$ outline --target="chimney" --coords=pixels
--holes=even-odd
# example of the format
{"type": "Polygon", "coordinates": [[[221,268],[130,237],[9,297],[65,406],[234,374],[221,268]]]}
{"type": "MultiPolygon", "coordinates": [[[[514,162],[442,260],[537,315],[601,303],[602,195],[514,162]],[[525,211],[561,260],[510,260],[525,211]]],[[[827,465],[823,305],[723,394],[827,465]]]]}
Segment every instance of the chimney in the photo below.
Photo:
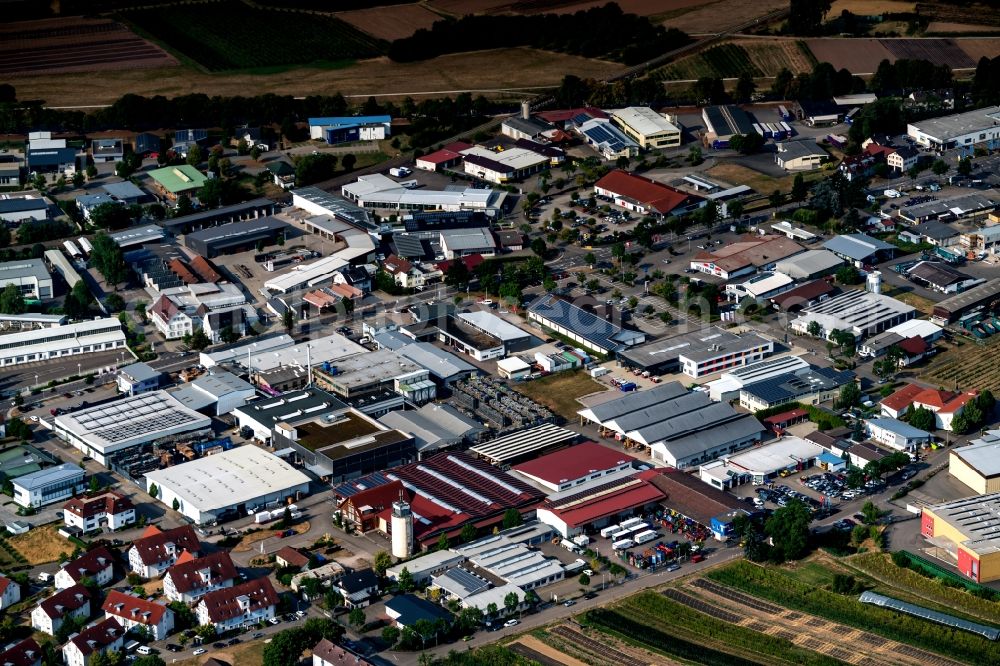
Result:
{"type": "Polygon", "coordinates": [[[530,102],[526,100],[521,102],[521,118],[526,120],[530,118],[530,102]]]}

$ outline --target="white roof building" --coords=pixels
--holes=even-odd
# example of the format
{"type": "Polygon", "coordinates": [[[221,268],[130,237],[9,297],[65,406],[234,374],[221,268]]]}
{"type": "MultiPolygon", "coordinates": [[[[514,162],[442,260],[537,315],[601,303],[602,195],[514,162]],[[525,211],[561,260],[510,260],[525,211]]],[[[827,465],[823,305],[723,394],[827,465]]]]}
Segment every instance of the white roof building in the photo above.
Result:
{"type": "Polygon", "coordinates": [[[723,468],[736,475],[750,475],[755,483],[761,483],[785,469],[801,469],[810,466],[811,462],[826,450],[815,443],[798,437],[787,436],[776,441],[725,457],[720,461],[709,463],[708,467],[723,468]]]}
{"type": "Polygon", "coordinates": [[[361,175],[356,182],[342,186],[343,196],[366,208],[433,210],[452,211],[477,210],[492,215],[499,211],[507,193],[490,189],[466,188],[451,190],[410,189],[382,174],[361,175]]]}
{"type": "Polygon", "coordinates": [[[115,318],[102,318],[36,330],[25,331],[3,335],[0,347],[0,367],[12,366],[55,358],[63,358],[87,353],[126,348],[126,338],[120,322],[115,318]]]}
{"type": "Polygon", "coordinates": [[[777,272],[764,272],[752,276],[742,283],[732,282],[726,285],[726,292],[732,299],[739,300],[748,297],[760,300],[765,300],[791,289],[794,285],[793,279],[787,275],[777,272]]]}
{"type": "Polygon", "coordinates": [[[54,420],[53,428],[56,433],[79,450],[106,465],[110,454],[167,437],[204,430],[211,432],[211,419],[185,406],[168,392],[159,390],[121,398],[112,402],[57,416],[54,420]]]}
{"type": "Polygon", "coordinates": [[[723,374],[720,378],[703,385],[708,389],[710,398],[715,401],[727,401],[739,398],[739,393],[741,389],[754,383],[810,367],[808,363],[800,357],[789,355],[765,360],[735,369],[723,374]]]}
{"type": "Polygon", "coordinates": [[[272,453],[253,445],[247,445],[164,469],[149,472],[145,475],[147,491],[155,484],[158,490],[157,498],[169,507],[176,498],[180,512],[198,524],[212,522],[230,510],[256,508],[275,502],[283,503],[289,498],[297,498],[309,492],[309,477],[272,453]]]}
{"type": "Polygon", "coordinates": [[[235,361],[245,367],[248,354],[260,354],[266,352],[272,352],[289,347],[295,344],[291,336],[284,334],[272,337],[260,339],[240,345],[217,351],[209,352],[201,352],[199,356],[199,363],[207,369],[221,364],[235,361]]]}
{"type": "Polygon", "coordinates": [[[307,264],[298,264],[284,273],[266,281],[264,286],[270,293],[287,293],[314,286],[332,280],[335,274],[345,267],[349,265],[348,261],[337,255],[332,255],[307,264]]]}
{"type": "Polygon", "coordinates": [[[864,291],[849,291],[802,310],[803,314],[792,322],[791,327],[796,333],[807,334],[811,322],[816,321],[820,326],[820,335],[827,338],[834,329],[850,332],[859,340],[875,335],[913,318],[916,312],[915,308],[896,299],[880,294],[864,291]]]}
{"type": "Polygon", "coordinates": [[[620,109],[610,111],[612,121],[628,136],[638,142],[642,148],[661,148],[681,145],[681,131],[680,127],[649,107],[628,107],[620,109]]]}

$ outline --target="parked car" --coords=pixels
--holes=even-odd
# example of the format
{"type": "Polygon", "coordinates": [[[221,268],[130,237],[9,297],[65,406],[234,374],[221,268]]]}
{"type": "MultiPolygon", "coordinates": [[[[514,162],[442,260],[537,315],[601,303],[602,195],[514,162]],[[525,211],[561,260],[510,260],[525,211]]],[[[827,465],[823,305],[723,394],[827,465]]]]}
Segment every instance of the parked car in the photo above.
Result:
{"type": "Polygon", "coordinates": [[[195,656],[199,656],[204,654],[208,651],[204,648],[198,648],[193,651],[193,655],[195,656]]]}
{"type": "Polygon", "coordinates": [[[519,624],[519,620],[515,619],[510,619],[505,622],[503,626],[506,627],[511,627],[515,626],[519,624]]]}

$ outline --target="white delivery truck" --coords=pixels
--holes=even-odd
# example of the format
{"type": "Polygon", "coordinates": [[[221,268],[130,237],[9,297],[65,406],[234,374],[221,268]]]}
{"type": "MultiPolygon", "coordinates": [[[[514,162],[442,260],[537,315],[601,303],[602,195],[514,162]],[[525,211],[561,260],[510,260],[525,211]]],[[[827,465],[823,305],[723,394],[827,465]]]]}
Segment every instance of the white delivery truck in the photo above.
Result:
{"type": "Polygon", "coordinates": [[[602,538],[607,538],[622,530],[619,525],[610,525],[605,527],[600,530],[600,534],[602,538]]]}
{"type": "Polygon", "coordinates": [[[657,538],[657,533],[652,530],[647,530],[635,535],[634,540],[636,544],[643,544],[651,541],[657,538]]]}
{"type": "Polygon", "coordinates": [[[643,520],[640,518],[631,518],[624,521],[619,524],[622,529],[630,529],[634,526],[643,523],[643,520]]]}
{"type": "Polygon", "coordinates": [[[620,550],[626,550],[635,546],[634,540],[628,539],[621,539],[623,540],[616,541],[612,543],[612,548],[617,551],[620,550]]]}

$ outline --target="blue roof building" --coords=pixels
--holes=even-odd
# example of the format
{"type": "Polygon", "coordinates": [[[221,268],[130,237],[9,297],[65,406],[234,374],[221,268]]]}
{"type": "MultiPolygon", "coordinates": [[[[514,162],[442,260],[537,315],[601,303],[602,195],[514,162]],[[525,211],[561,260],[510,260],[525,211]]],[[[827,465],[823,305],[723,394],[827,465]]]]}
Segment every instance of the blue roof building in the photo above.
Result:
{"type": "Polygon", "coordinates": [[[544,294],[528,305],[528,318],[538,324],[574,341],[586,348],[601,354],[607,355],[644,342],[645,334],[639,331],[628,330],[591,312],[551,294],[544,294]]]}
{"type": "Polygon", "coordinates": [[[374,140],[384,139],[391,135],[391,116],[384,115],[374,116],[316,117],[308,119],[311,139],[321,139],[331,144],[355,141],[374,140]]]}
{"type": "Polygon", "coordinates": [[[84,470],[75,464],[66,463],[57,466],[45,469],[13,479],[14,501],[18,504],[25,507],[40,507],[53,503],[68,500],[78,493],[84,491],[84,470]]]}

